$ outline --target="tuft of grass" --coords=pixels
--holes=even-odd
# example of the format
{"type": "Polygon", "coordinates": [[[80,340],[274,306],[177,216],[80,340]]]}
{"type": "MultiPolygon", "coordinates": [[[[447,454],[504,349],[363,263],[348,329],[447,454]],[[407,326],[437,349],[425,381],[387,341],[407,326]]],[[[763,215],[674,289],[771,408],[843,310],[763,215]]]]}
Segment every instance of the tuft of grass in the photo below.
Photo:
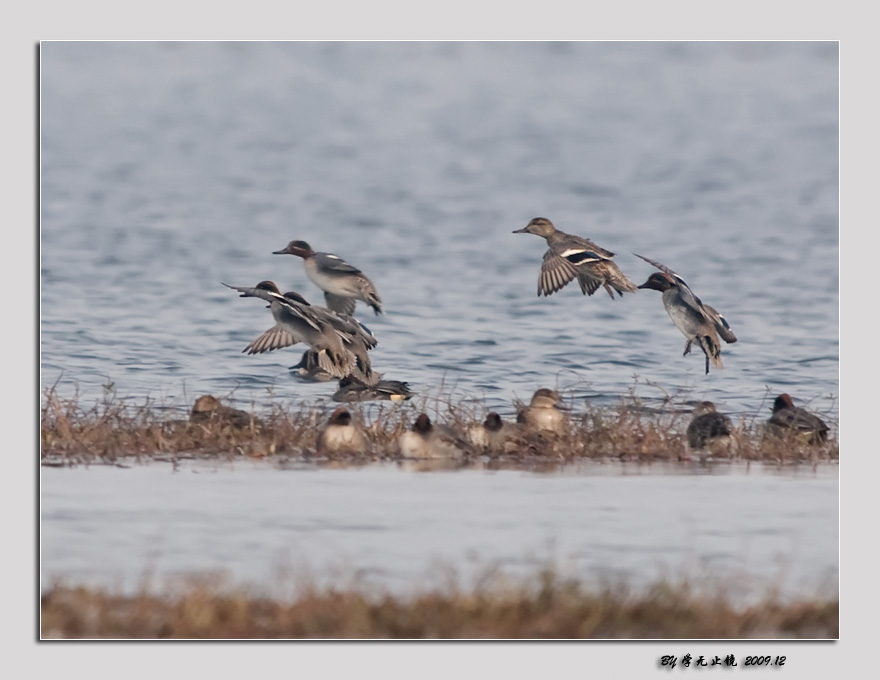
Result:
{"type": "Polygon", "coordinates": [[[182,590],[161,596],[147,593],[124,595],[81,587],[52,586],[41,598],[41,638],[316,639],[687,639],[792,638],[839,638],[839,605],[837,599],[821,599],[784,603],[771,594],[763,601],[739,608],[720,589],[707,593],[686,583],[660,583],[637,593],[621,585],[589,589],[548,569],[531,579],[513,584],[503,579],[490,579],[466,591],[454,585],[443,591],[427,591],[404,597],[355,587],[306,588],[293,599],[276,599],[223,588],[206,578],[182,590]]]}

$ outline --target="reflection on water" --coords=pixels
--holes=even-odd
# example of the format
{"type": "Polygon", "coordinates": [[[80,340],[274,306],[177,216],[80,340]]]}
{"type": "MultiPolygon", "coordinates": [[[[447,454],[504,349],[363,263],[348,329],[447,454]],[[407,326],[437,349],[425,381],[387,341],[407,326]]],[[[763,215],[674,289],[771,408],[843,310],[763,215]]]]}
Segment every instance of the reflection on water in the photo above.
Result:
{"type": "Polygon", "coordinates": [[[762,592],[773,584],[788,594],[809,593],[837,583],[837,467],[832,465],[781,469],[759,465],[728,466],[635,465],[590,463],[550,474],[518,471],[422,471],[421,467],[378,465],[338,470],[301,465],[286,472],[271,465],[250,463],[189,463],[176,468],[167,464],[42,470],[42,580],[44,587],[57,578],[133,589],[149,574],[158,583],[165,577],[194,572],[224,572],[236,582],[271,590],[282,573],[307,571],[319,584],[347,578],[402,591],[434,584],[440,573],[456,572],[466,582],[496,568],[511,575],[527,576],[548,563],[591,584],[606,578],[644,585],[658,578],[693,574],[728,579],[762,592]]]}

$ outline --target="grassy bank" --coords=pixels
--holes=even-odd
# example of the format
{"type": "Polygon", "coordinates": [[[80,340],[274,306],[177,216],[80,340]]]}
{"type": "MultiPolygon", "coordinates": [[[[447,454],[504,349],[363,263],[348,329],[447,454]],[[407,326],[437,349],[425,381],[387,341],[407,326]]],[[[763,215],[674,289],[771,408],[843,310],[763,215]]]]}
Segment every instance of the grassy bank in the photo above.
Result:
{"type": "Polygon", "coordinates": [[[150,594],[120,595],[108,591],[57,586],[45,592],[41,602],[41,630],[43,638],[149,638],[226,639],[232,638],[361,639],[391,638],[400,639],[602,639],[787,638],[836,639],[839,634],[839,608],[837,598],[783,603],[773,596],[746,607],[736,607],[721,589],[709,595],[686,584],[676,585],[660,584],[636,594],[623,587],[608,587],[593,591],[547,571],[531,581],[514,586],[493,583],[464,592],[454,587],[442,592],[427,592],[403,598],[356,588],[309,590],[290,600],[265,598],[203,582],[164,596],[150,594]]]}
{"type": "MultiPolygon", "coordinates": [[[[188,406],[170,407],[148,399],[139,405],[111,395],[90,404],[75,398],[62,398],[52,389],[45,390],[40,423],[42,463],[59,465],[147,458],[167,459],[218,456],[230,458],[241,456],[260,458],[279,456],[314,459],[317,434],[336,404],[275,404],[259,412],[225,408],[228,417],[197,418],[187,412],[188,406]]],[[[611,459],[644,463],[690,459],[706,453],[689,450],[685,433],[691,418],[689,405],[671,400],[663,410],[645,408],[634,395],[611,409],[588,405],[570,412],[566,431],[559,435],[530,434],[518,447],[500,452],[471,448],[469,458],[494,461],[500,464],[562,464],[585,459],[611,459]]],[[[347,405],[355,420],[364,426],[370,442],[370,450],[344,456],[351,463],[397,459],[397,438],[410,427],[420,411],[429,411],[433,421],[451,425],[462,433],[481,424],[488,409],[478,404],[443,401],[422,399],[400,404],[387,402],[347,405]]],[[[783,464],[837,461],[839,454],[836,423],[831,422],[832,436],[822,445],[808,445],[794,438],[769,438],[764,435],[764,418],[747,417],[734,420],[734,431],[727,446],[711,451],[713,460],[759,461],[783,464]]]]}

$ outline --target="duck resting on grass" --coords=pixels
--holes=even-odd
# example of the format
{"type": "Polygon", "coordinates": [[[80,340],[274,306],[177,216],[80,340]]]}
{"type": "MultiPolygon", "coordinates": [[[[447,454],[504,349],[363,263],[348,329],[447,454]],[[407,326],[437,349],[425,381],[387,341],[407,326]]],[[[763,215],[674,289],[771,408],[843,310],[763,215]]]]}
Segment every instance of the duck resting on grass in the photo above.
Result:
{"type": "Polygon", "coordinates": [[[318,454],[324,456],[332,456],[338,454],[344,454],[367,453],[370,448],[369,440],[361,427],[353,423],[351,413],[343,406],[338,406],[331,415],[326,424],[319,433],[316,444],[318,454]]]}
{"type": "Polygon", "coordinates": [[[710,401],[699,401],[693,407],[693,417],[687,428],[687,438],[688,444],[692,449],[697,450],[708,447],[713,448],[730,442],[730,436],[733,430],[733,426],[728,416],[718,412],[714,403],[710,401]]]}
{"type": "Polygon", "coordinates": [[[772,407],[772,414],[767,423],[767,432],[778,437],[789,435],[794,435],[808,444],[818,444],[827,440],[829,427],[821,418],[799,407],[795,406],[790,395],[783,393],[776,398],[772,407]]]}
{"type": "Polygon", "coordinates": [[[519,410],[516,421],[527,428],[560,434],[566,429],[566,416],[559,407],[560,399],[558,392],[545,388],[540,388],[534,394],[529,405],[519,410]]]}

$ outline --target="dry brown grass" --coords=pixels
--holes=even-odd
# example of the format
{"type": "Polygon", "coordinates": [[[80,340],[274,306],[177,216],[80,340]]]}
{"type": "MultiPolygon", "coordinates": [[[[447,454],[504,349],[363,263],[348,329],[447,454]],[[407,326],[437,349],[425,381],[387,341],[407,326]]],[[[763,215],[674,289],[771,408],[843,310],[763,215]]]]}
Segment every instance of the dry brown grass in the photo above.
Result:
{"type": "MultiPolygon", "coordinates": [[[[110,394],[89,407],[77,397],[62,399],[53,388],[47,388],[41,411],[41,457],[44,465],[64,465],[97,462],[116,462],[123,458],[184,459],[198,456],[263,458],[273,456],[314,458],[317,433],[335,405],[272,405],[265,413],[239,412],[239,423],[221,417],[197,421],[168,415],[170,408],[148,399],[138,406],[110,394]]],[[[691,417],[688,406],[671,397],[663,409],[647,409],[634,394],[613,408],[600,408],[588,404],[570,414],[570,428],[562,435],[529,434],[512,450],[500,452],[472,450],[469,460],[491,465],[557,465],[584,459],[613,459],[643,463],[684,460],[701,456],[688,449],[685,431],[691,417]]],[[[420,411],[429,412],[434,421],[449,424],[463,432],[481,423],[488,411],[482,404],[436,397],[397,404],[386,402],[347,405],[357,421],[365,424],[372,450],[348,457],[345,462],[358,463],[397,458],[397,437],[408,428],[420,411]]],[[[753,416],[737,420],[730,445],[713,451],[713,460],[760,461],[781,464],[837,461],[840,446],[834,435],[823,445],[811,446],[792,438],[770,439],[763,436],[763,421],[753,416]]]]}
{"type": "Polygon", "coordinates": [[[623,586],[605,587],[592,593],[573,581],[559,578],[553,571],[544,571],[531,582],[515,585],[492,582],[464,592],[454,586],[443,592],[428,592],[404,598],[352,588],[309,589],[292,600],[274,599],[251,595],[241,590],[228,591],[207,580],[165,597],[142,593],[129,596],[84,588],[54,587],[43,595],[41,603],[41,632],[43,638],[115,638],[254,639],[274,638],[363,639],[391,638],[400,639],[692,639],[788,638],[835,639],[839,636],[839,606],[836,598],[783,603],[770,594],[763,602],[736,608],[722,590],[703,595],[688,585],[659,584],[637,595],[623,586]]]}

